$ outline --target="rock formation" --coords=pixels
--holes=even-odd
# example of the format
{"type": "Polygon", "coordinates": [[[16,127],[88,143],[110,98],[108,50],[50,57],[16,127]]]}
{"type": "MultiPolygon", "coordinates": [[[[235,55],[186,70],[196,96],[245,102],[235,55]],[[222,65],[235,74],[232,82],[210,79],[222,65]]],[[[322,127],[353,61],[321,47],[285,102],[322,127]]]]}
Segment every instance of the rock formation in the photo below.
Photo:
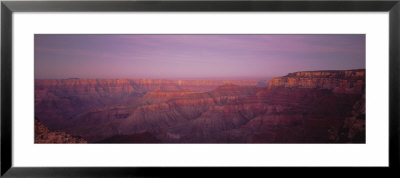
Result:
{"type": "Polygon", "coordinates": [[[328,89],[332,89],[336,93],[361,94],[365,88],[365,69],[360,69],[358,70],[336,71],[322,71],[300,72],[290,73],[286,76],[282,77],[274,78],[268,83],[268,88],[309,88],[328,89]]]}
{"type": "Polygon", "coordinates": [[[54,128],[60,128],[69,133],[83,137],[90,142],[113,143],[117,142],[144,143],[262,143],[365,143],[365,70],[349,70],[347,71],[319,71],[290,73],[286,76],[275,78],[268,83],[268,87],[260,86],[260,81],[201,81],[157,80],[57,80],[36,81],[35,104],[37,117],[45,117],[44,122],[54,128]]]}
{"type": "Polygon", "coordinates": [[[46,126],[42,125],[39,121],[35,119],[35,143],[87,143],[87,141],[82,138],[78,136],[72,136],[62,131],[49,131],[49,130],[46,126]]]}
{"type": "Polygon", "coordinates": [[[35,115],[40,118],[43,123],[54,129],[61,129],[70,124],[68,120],[76,117],[81,114],[93,109],[101,107],[119,104],[131,101],[142,97],[149,92],[158,90],[165,91],[170,91],[189,90],[199,92],[203,92],[212,90],[221,85],[227,83],[231,83],[239,85],[257,85],[258,80],[181,80],[149,79],[67,79],[63,80],[35,80],[35,115]]]}

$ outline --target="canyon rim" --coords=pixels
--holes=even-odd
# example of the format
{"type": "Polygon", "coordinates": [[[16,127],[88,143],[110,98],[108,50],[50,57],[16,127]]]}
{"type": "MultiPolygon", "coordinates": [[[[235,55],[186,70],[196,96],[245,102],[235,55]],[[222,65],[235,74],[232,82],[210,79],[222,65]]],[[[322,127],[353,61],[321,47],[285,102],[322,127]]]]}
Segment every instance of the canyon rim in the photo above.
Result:
{"type": "Polygon", "coordinates": [[[365,52],[365,34],[289,35],[117,35],[35,34],[35,117],[35,143],[139,143],[144,144],[167,143],[360,143],[366,143],[366,114],[365,109],[366,87],[365,52]]]}

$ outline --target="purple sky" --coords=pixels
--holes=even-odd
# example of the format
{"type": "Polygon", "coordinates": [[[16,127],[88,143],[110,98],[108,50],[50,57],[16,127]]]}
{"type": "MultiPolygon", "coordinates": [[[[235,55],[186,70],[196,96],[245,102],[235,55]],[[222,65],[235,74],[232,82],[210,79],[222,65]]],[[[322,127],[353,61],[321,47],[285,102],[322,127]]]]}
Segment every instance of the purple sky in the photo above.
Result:
{"type": "Polygon", "coordinates": [[[61,35],[41,34],[35,36],[35,79],[72,78],[155,78],[178,79],[199,79],[256,78],[282,76],[290,72],[317,70],[336,70],[365,68],[365,35],[61,35]]]}

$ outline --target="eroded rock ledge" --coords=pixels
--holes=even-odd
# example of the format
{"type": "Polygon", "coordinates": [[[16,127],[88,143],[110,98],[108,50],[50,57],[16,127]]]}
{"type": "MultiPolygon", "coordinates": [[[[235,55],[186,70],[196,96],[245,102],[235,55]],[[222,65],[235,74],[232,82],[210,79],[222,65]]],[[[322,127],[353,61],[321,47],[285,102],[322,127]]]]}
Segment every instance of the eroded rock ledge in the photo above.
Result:
{"type": "Polygon", "coordinates": [[[43,125],[39,122],[40,121],[35,119],[35,143],[87,143],[87,141],[80,137],[70,135],[65,132],[59,131],[49,131],[49,129],[45,126],[43,125]]]}
{"type": "Polygon", "coordinates": [[[328,89],[333,90],[334,93],[358,94],[362,94],[365,90],[365,69],[358,69],[356,70],[347,70],[339,71],[341,70],[333,71],[314,71],[298,72],[290,73],[286,76],[274,78],[268,83],[268,88],[307,88],[324,89],[328,89]]]}

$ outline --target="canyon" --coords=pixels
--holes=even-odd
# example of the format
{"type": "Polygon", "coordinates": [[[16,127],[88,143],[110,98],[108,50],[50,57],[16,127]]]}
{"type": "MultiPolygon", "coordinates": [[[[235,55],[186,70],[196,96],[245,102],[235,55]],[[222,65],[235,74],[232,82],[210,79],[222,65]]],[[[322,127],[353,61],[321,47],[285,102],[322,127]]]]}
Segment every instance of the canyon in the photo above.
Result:
{"type": "MultiPolygon", "coordinates": [[[[178,80],[156,79],[69,79],[35,80],[35,117],[50,130],[44,132],[64,132],[63,136],[81,138],[89,143],[365,143],[365,69],[349,70],[311,71],[289,73],[285,76],[273,78],[267,81],[259,79],[229,80],[178,80]]],[[[38,142],[35,135],[35,143],[50,143],[43,138],[38,142]]]]}

